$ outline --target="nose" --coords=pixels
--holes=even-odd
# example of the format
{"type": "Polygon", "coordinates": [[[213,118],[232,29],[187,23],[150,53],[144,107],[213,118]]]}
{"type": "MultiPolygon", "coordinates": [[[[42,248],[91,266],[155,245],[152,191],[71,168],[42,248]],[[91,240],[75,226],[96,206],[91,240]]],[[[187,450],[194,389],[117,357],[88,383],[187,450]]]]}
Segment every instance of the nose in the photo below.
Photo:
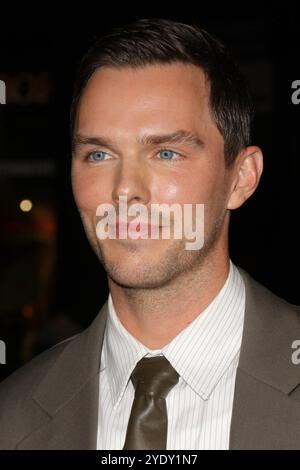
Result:
{"type": "Polygon", "coordinates": [[[145,167],[141,162],[124,160],[120,162],[116,172],[113,185],[112,198],[115,203],[118,204],[120,196],[126,196],[128,205],[131,203],[138,203],[147,205],[150,200],[149,176],[145,167]]]}

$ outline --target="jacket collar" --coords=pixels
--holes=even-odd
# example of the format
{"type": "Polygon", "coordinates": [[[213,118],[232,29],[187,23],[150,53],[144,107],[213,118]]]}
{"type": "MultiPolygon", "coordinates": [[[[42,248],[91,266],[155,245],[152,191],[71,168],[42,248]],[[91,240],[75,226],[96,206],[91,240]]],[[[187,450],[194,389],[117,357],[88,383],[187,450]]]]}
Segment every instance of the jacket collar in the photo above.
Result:
{"type": "Polygon", "coordinates": [[[293,351],[291,347],[294,340],[300,338],[300,325],[297,314],[299,307],[293,306],[276,296],[249,276],[245,271],[239,268],[244,279],[246,290],[246,303],[244,327],[239,362],[237,370],[232,415],[230,433],[229,449],[233,450],[274,449],[299,449],[300,435],[299,423],[300,419],[300,395],[298,386],[300,382],[299,366],[293,364],[291,356],[293,351]]]}
{"type": "Polygon", "coordinates": [[[290,393],[300,382],[300,377],[297,366],[291,361],[292,351],[292,344],[295,339],[300,339],[300,324],[297,310],[298,306],[293,306],[275,295],[262,285],[258,283],[245,271],[239,267],[240,272],[245,282],[246,294],[245,317],[239,363],[239,368],[259,380],[277,389],[286,394],[290,393]]]}
{"type": "Polygon", "coordinates": [[[96,449],[97,425],[98,420],[99,376],[100,360],[107,315],[107,301],[95,319],[90,326],[71,341],[67,340],[64,349],[51,369],[47,373],[34,394],[31,415],[33,419],[32,427],[34,430],[18,444],[17,449],[66,449],[70,450],[83,449],[96,449]],[[42,409],[44,413],[44,419],[39,415],[42,409]]]}

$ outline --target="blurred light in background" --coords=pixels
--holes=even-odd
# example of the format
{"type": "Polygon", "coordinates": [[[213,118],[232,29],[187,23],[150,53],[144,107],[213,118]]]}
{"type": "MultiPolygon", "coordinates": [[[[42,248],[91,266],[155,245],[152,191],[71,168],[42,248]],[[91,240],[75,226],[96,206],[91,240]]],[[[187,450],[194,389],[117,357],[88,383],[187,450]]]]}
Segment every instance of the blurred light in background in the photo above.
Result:
{"type": "Polygon", "coordinates": [[[31,201],[32,200],[27,199],[25,199],[21,201],[19,205],[20,209],[24,212],[28,212],[32,209],[33,205],[31,201]]]}

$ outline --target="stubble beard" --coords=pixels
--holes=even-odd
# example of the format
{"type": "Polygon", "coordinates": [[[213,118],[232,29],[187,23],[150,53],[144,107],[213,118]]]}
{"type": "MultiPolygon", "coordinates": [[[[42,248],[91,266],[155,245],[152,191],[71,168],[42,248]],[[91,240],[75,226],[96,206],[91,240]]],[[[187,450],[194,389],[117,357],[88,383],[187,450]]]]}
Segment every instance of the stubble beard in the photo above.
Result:
{"type": "MultiPolygon", "coordinates": [[[[140,290],[161,288],[175,281],[179,277],[183,279],[190,277],[194,273],[202,268],[212,254],[221,234],[224,222],[226,209],[214,222],[212,227],[209,232],[205,237],[203,247],[198,250],[186,250],[185,245],[186,241],[173,239],[171,243],[157,262],[144,262],[142,258],[137,270],[134,262],[135,270],[129,261],[125,267],[121,260],[113,260],[106,254],[105,245],[105,241],[98,241],[95,231],[87,230],[87,224],[84,223],[86,233],[90,243],[96,255],[111,281],[122,288],[140,290]]],[[[131,256],[138,256],[139,250],[136,246],[138,240],[128,245],[128,251],[131,252],[131,256]]]]}

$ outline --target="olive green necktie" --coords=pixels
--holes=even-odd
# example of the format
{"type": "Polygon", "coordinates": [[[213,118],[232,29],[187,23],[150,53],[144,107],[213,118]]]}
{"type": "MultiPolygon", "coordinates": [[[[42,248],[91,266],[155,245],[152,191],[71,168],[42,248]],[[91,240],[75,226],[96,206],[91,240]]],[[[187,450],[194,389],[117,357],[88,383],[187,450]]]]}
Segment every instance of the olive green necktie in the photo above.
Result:
{"type": "Polygon", "coordinates": [[[156,357],[144,358],[139,361],[131,375],[131,379],[135,389],[135,395],[128,424],[125,442],[123,449],[133,450],[140,449],[151,449],[156,450],[166,449],[167,435],[167,415],[166,402],[165,398],[174,385],[178,382],[179,375],[164,356],[154,356],[156,357]]]}

